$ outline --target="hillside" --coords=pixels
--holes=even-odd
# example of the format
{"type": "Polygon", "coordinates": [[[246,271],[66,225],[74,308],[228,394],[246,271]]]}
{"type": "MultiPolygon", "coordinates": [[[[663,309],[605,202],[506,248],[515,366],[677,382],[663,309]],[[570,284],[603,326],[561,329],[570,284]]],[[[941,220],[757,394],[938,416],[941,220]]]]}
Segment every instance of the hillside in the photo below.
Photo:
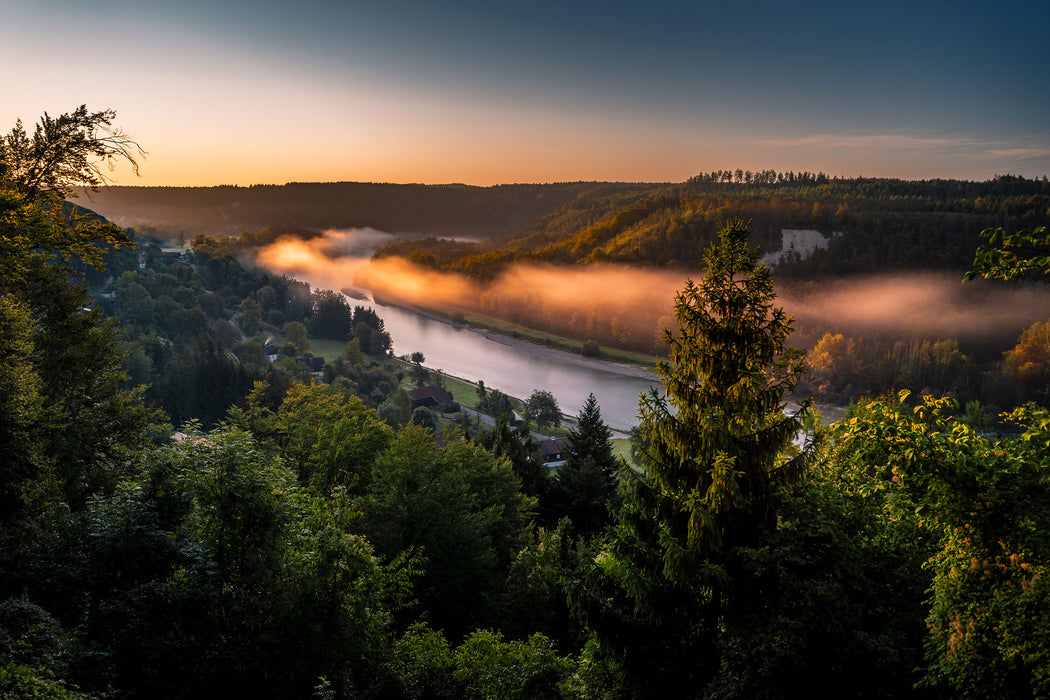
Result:
{"type": "Polygon", "coordinates": [[[403,233],[424,233],[445,236],[491,237],[512,234],[566,206],[581,195],[597,188],[604,192],[629,190],[638,186],[590,183],[494,186],[345,183],[293,183],[282,185],[195,187],[110,187],[91,195],[84,205],[123,225],[155,225],[169,223],[177,229],[223,235],[240,233],[245,229],[281,225],[292,225],[310,228],[341,228],[370,227],[385,231],[403,233]]]}
{"type": "Polygon", "coordinates": [[[436,269],[459,272],[481,281],[491,280],[511,262],[537,262],[567,265],[608,262],[695,269],[721,222],[736,217],[750,222],[752,241],[766,252],[780,251],[783,229],[815,229],[832,238],[827,248],[804,260],[788,258],[777,266],[780,277],[807,277],[817,274],[849,274],[921,269],[961,271],[968,269],[982,229],[990,227],[1023,228],[1042,224],[1050,211],[1050,182],[1006,176],[983,182],[941,180],[833,179],[822,175],[746,174],[747,181],[723,181],[723,171],[698,177],[674,187],[589,192],[506,239],[460,244],[433,239],[400,241],[380,251],[380,255],[399,255],[436,269]]]}

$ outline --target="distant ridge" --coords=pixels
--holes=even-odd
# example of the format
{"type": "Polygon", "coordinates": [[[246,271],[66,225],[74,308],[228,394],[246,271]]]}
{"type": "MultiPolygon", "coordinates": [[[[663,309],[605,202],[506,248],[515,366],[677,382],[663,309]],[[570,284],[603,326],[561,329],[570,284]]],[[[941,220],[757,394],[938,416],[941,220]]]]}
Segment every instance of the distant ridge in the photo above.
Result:
{"type": "Polygon", "coordinates": [[[239,234],[245,229],[278,225],[293,225],[310,228],[337,228],[370,227],[389,232],[489,238],[511,234],[552,213],[595,188],[638,189],[639,185],[584,182],[578,183],[505,185],[482,187],[458,184],[438,185],[337,182],[333,183],[292,183],[281,185],[190,187],[146,187],[114,186],[92,195],[86,205],[110,219],[129,226],[167,222],[184,229],[215,234],[239,234]]]}

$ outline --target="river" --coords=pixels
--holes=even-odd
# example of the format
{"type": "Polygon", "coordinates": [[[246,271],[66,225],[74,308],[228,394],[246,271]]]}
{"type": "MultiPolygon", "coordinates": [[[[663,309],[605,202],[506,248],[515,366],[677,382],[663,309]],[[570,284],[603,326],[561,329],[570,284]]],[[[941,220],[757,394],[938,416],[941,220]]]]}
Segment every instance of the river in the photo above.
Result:
{"type": "Polygon", "coordinates": [[[520,398],[526,398],[536,389],[547,390],[555,396],[563,413],[577,415],[591,392],[595,394],[605,423],[614,430],[624,433],[637,424],[639,395],[658,385],[658,381],[635,369],[498,337],[436,319],[401,307],[350,299],[351,304],[367,303],[382,317],[392,338],[394,353],[400,355],[421,351],[425,357],[425,366],[472,381],[484,381],[486,386],[520,398]]]}
{"type": "Polygon", "coordinates": [[[259,252],[259,262],[277,273],[290,275],[317,288],[342,289],[353,286],[364,295],[348,294],[351,305],[369,305],[382,318],[391,337],[395,355],[408,355],[418,350],[424,354],[426,367],[472,381],[484,381],[486,386],[523,399],[538,389],[552,392],[562,412],[571,416],[578,414],[591,392],[596,396],[604,422],[615,431],[625,433],[639,422],[637,416],[640,395],[659,383],[653,376],[634,368],[596,360],[474,330],[404,308],[374,301],[371,290],[361,288],[357,275],[362,266],[368,265],[374,251],[394,238],[391,234],[372,229],[328,230],[321,238],[309,241],[283,239],[259,252]]]}

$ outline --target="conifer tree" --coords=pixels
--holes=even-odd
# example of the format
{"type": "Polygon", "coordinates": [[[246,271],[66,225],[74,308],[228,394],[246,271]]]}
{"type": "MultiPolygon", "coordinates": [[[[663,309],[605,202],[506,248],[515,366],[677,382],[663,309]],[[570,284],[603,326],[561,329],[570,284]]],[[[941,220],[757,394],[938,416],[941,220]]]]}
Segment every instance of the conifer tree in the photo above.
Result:
{"type": "Polygon", "coordinates": [[[592,392],[579,413],[576,427],[569,431],[566,464],[557,470],[549,499],[551,512],[547,516],[550,523],[569,516],[575,530],[581,534],[594,534],[610,522],[610,505],[618,500],[616,488],[619,464],[612,450],[611,432],[603,420],[597,400],[592,392]]]}
{"type": "Polygon", "coordinates": [[[667,395],[653,391],[642,398],[640,408],[645,477],[627,479],[620,519],[609,547],[598,558],[599,566],[576,598],[584,615],[629,677],[648,693],[682,697],[699,695],[718,671],[718,637],[736,607],[749,602],[734,598],[734,577],[740,570],[740,553],[776,529],[776,481],[793,479],[802,459],[785,457],[800,426],[799,414],[784,415],[786,396],[794,389],[803,369],[801,353],[785,346],[793,321],[776,307],[771,275],[747,243],[748,229],[739,221],[722,226],[718,240],[705,254],[706,274],[699,286],[690,280],[675,299],[677,330],[664,332],[670,359],[657,367],[667,395]]]}

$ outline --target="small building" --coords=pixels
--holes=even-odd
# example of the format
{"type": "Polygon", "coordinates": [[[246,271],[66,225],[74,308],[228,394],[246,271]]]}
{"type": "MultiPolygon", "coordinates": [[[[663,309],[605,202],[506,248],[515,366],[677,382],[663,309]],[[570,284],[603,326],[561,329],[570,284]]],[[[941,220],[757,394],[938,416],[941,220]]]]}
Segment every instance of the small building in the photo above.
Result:
{"type": "Polygon", "coordinates": [[[538,445],[543,465],[548,468],[556,468],[565,465],[567,461],[567,453],[568,443],[567,439],[553,438],[539,441],[538,445]]]}
{"type": "Polygon", "coordinates": [[[298,358],[300,363],[304,364],[309,371],[313,373],[321,373],[325,364],[323,356],[314,356],[310,357],[302,357],[298,358]]]}
{"type": "Polygon", "coordinates": [[[413,410],[421,406],[427,408],[436,409],[453,402],[452,397],[446,392],[440,388],[435,386],[427,386],[409,391],[408,394],[413,410]]]}

